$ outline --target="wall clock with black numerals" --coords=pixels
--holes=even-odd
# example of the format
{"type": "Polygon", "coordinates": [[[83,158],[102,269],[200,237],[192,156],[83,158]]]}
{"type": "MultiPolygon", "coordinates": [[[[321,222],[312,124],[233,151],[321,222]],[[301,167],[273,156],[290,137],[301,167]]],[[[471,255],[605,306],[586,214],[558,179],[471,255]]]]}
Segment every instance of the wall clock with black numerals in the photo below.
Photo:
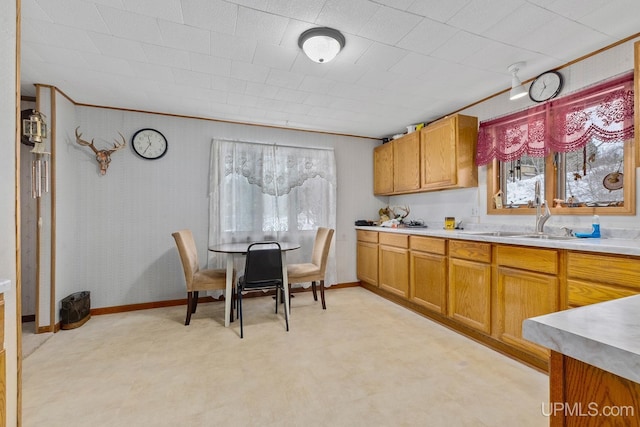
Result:
{"type": "Polygon", "coordinates": [[[548,71],[541,74],[533,80],[529,88],[529,96],[532,101],[539,102],[544,102],[557,96],[563,88],[563,77],[558,71],[548,71]]]}
{"type": "Polygon", "coordinates": [[[153,160],[158,159],[164,156],[168,149],[168,144],[167,140],[163,134],[157,130],[148,128],[137,130],[137,132],[132,136],[132,146],[134,151],[141,157],[148,160],[153,160]]]}

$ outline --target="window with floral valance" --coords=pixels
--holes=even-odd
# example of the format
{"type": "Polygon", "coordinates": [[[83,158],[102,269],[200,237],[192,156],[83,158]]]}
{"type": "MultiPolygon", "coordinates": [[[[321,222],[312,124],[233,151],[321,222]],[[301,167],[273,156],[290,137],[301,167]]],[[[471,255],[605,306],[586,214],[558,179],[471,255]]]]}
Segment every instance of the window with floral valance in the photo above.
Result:
{"type": "Polygon", "coordinates": [[[634,134],[634,125],[633,121],[634,107],[633,72],[620,76],[560,98],[503,117],[481,122],[479,127],[476,162],[479,166],[488,164],[494,159],[504,162],[515,160],[524,155],[532,157],[546,157],[551,151],[563,153],[575,151],[583,147],[595,137],[602,142],[618,142],[630,139],[634,134]]]}
{"type": "Polygon", "coordinates": [[[633,199],[635,179],[635,159],[633,153],[634,125],[634,75],[629,72],[572,93],[509,115],[481,122],[479,129],[476,161],[477,165],[488,165],[489,187],[488,212],[493,213],[524,214],[528,209],[498,210],[494,202],[494,195],[501,194],[503,205],[512,208],[531,206],[535,183],[541,181],[545,199],[552,208],[572,207],[572,209],[556,209],[555,214],[593,214],[606,207],[606,213],[635,214],[633,199]]]}

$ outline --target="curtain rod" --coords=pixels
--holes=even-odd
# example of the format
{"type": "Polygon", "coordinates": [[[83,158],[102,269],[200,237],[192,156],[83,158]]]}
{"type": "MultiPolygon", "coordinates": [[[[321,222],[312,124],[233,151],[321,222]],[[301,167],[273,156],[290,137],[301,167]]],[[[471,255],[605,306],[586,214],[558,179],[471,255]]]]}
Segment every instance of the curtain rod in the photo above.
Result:
{"type": "Polygon", "coordinates": [[[301,146],[282,144],[270,142],[252,141],[247,141],[238,139],[218,138],[213,138],[213,140],[232,142],[239,142],[248,144],[265,145],[287,148],[307,148],[312,149],[323,150],[334,151],[334,147],[321,147],[309,146],[299,145],[301,146]]]}

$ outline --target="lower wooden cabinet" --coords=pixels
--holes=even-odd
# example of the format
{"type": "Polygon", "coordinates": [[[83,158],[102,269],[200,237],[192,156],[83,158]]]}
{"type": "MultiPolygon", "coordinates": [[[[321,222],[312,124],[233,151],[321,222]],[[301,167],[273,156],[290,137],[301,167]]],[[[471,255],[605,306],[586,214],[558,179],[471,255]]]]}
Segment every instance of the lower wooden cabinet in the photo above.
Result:
{"type": "Polygon", "coordinates": [[[640,257],[572,251],[413,235],[395,232],[382,232],[358,229],[357,234],[357,277],[373,291],[385,296],[393,295],[393,300],[422,313],[465,334],[541,368],[545,369],[549,356],[549,350],[522,338],[522,324],[525,319],[565,309],[640,293],[640,257]]]}
{"type": "Polygon", "coordinates": [[[409,263],[408,240],[409,236],[404,234],[380,233],[379,238],[379,251],[378,258],[379,262],[378,277],[378,283],[379,287],[402,297],[408,298],[409,282],[409,263]]]}
{"type": "Polygon", "coordinates": [[[449,244],[448,305],[448,316],[470,327],[489,334],[491,329],[491,245],[486,243],[452,240],[449,244]]]}
{"type": "Polygon", "coordinates": [[[637,258],[633,257],[596,254],[588,254],[576,252],[569,252],[567,256],[567,281],[568,303],[569,307],[577,307],[610,300],[633,295],[640,293],[640,263],[637,258]]]}
{"type": "Polygon", "coordinates": [[[378,286],[378,232],[367,231],[361,230],[357,230],[357,279],[375,286],[378,286]]]}
{"type": "Polygon", "coordinates": [[[543,407],[544,413],[550,415],[550,427],[591,427],[614,426],[636,427],[640,426],[640,418],[637,412],[640,407],[640,384],[601,369],[565,355],[555,352],[551,352],[550,375],[550,404],[543,407]],[[559,404],[563,406],[554,406],[559,404]]]}
{"type": "Polygon", "coordinates": [[[447,273],[446,242],[444,239],[428,237],[410,236],[410,264],[409,299],[414,302],[428,309],[439,313],[446,314],[446,295],[447,273]]]}
{"type": "Polygon", "coordinates": [[[495,335],[502,341],[545,359],[549,357],[549,350],[522,338],[522,324],[525,319],[560,310],[559,302],[558,261],[558,252],[554,250],[515,247],[504,245],[498,245],[496,249],[497,277],[496,296],[497,306],[495,311],[496,317],[496,328],[495,335]]]}

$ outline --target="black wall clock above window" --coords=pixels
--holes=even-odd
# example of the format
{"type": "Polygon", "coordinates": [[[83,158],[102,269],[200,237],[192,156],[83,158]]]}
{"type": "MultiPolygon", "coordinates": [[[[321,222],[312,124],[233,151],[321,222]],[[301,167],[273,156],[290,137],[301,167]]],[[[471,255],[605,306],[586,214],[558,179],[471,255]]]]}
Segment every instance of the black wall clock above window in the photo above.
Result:
{"type": "Polygon", "coordinates": [[[158,159],[164,156],[168,149],[168,145],[167,140],[162,133],[154,129],[147,128],[136,131],[132,138],[132,146],[134,151],[141,157],[145,159],[152,160],[158,159]]]}
{"type": "Polygon", "coordinates": [[[532,101],[539,102],[544,102],[557,96],[563,88],[563,77],[558,71],[548,71],[541,74],[533,80],[529,88],[529,96],[532,101]]]}

